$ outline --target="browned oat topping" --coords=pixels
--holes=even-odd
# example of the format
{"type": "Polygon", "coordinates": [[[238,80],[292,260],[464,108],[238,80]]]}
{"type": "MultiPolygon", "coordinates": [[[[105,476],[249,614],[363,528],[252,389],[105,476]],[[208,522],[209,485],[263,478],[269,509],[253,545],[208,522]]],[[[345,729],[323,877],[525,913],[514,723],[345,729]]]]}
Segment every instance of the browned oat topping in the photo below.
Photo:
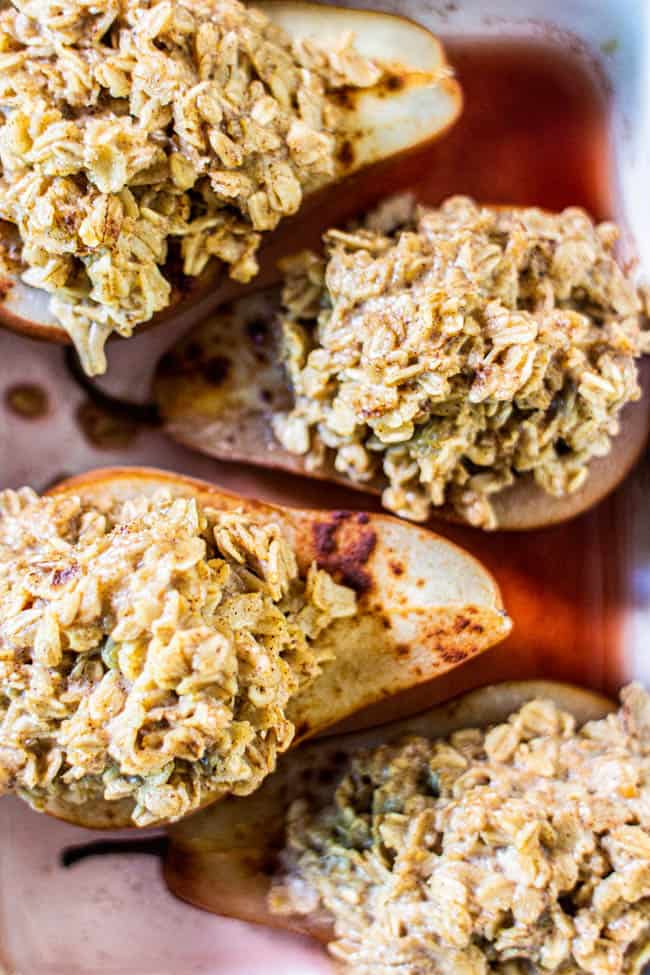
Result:
{"type": "Polygon", "coordinates": [[[437,209],[417,207],[403,198],[394,200],[355,230],[327,232],[323,257],[307,251],[286,262],[283,325],[285,362],[295,395],[294,409],[274,418],[275,433],[287,450],[305,455],[312,470],[331,458],[337,471],[360,483],[375,480],[384,485],[383,505],[403,516],[423,521],[435,506],[450,503],[463,519],[486,528],[497,527],[489,497],[528,472],[545,491],[560,496],[577,490],[586,480],[590,459],[608,453],[623,404],[640,397],[635,359],[647,345],[640,329],[641,298],[611,255],[617,232],[613,224],[594,225],[584,211],[572,207],[556,215],[536,209],[481,207],[468,198],[454,197],[437,209]]]}
{"type": "Polygon", "coordinates": [[[274,766],[277,754],[289,746],[295,730],[285,714],[286,702],[318,674],[324,658],[316,639],[332,620],[355,614],[355,594],[315,567],[301,580],[292,549],[277,525],[263,524],[251,516],[199,507],[194,500],[172,497],[166,491],[99,510],[75,497],[43,497],[25,489],[0,493],[0,793],[13,790],[39,809],[52,797],[74,804],[97,799],[133,801],[133,821],[140,826],[185,815],[217,792],[250,793],[274,766]]]}
{"type": "Polygon", "coordinates": [[[616,975],[639,975],[650,958],[650,696],[637,684],[624,689],[620,711],[576,730],[573,718],[545,699],[529,702],[504,723],[486,730],[468,729],[441,740],[414,738],[354,755],[329,807],[315,810],[299,799],[289,809],[282,873],[274,879],[269,906],[277,913],[327,912],[336,926],[331,952],[358,975],[616,975]]]}
{"type": "Polygon", "coordinates": [[[171,287],[164,272],[171,237],[179,241],[184,274],[198,276],[212,257],[227,263],[233,278],[246,282],[256,274],[260,235],[300,207],[302,197],[334,174],[340,113],[329,93],[343,85],[362,87],[376,83],[382,71],[356,53],[349,35],[326,52],[305,41],[293,41],[261,12],[233,0],[158,0],[16,0],[0,12],[0,101],[6,110],[0,129],[0,218],[17,226],[22,242],[23,280],[52,294],[51,311],[74,340],[89,373],[105,370],[104,341],[111,330],[125,335],[169,304],[171,287]]]}

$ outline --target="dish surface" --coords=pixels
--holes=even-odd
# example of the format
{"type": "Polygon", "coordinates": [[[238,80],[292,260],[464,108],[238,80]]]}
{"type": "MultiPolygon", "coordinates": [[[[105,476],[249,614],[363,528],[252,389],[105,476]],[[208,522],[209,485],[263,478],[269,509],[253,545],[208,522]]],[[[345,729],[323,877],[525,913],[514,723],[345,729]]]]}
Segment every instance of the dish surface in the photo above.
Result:
{"type": "MultiPolygon", "coordinates": [[[[650,137],[650,121],[641,96],[650,78],[650,49],[642,0],[593,4],[574,0],[556,6],[554,27],[544,24],[548,6],[541,0],[495,0],[486,21],[480,0],[462,0],[457,4],[434,3],[408,11],[441,34],[465,86],[467,109],[475,98],[497,100],[492,120],[508,113],[513,123],[494,146],[486,115],[477,106],[445,143],[418,190],[431,203],[455,190],[512,202],[513,186],[519,203],[584,204],[599,218],[615,215],[634,232],[641,261],[650,268],[650,229],[647,212],[634,204],[649,176],[637,147],[650,137]],[[504,59],[503,36],[533,37],[543,43],[538,57],[511,60],[506,71],[496,72],[494,58],[504,59]],[[604,126],[607,111],[593,95],[594,70],[583,43],[596,51],[614,98],[611,127],[604,126]],[[531,85],[536,75],[538,96],[552,84],[553,100],[537,97],[534,111],[525,112],[514,94],[525,76],[531,85]],[[540,130],[565,164],[561,171],[542,166],[537,150],[540,130]],[[476,165],[462,170],[462,185],[455,184],[463,140],[470,133],[477,146],[476,165]],[[459,35],[502,39],[479,48],[457,40],[459,35]],[[556,52],[571,49],[562,69],[556,52]],[[490,142],[491,165],[480,165],[490,142]],[[613,163],[606,143],[611,136],[616,153],[613,163]],[[580,36],[569,40],[561,32],[569,30],[580,36]],[[489,92],[481,78],[495,79],[489,92]]],[[[156,858],[147,856],[87,858],[66,869],[60,862],[62,849],[89,842],[88,832],[33,814],[15,799],[0,802],[0,972],[36,975],[257,975],[260,971],[290,975],[325,975],[332,971],[328,958],[305,941],[212,917],[174,900],[163,888],[156,858]]],[[[411,698],[412,709],[429,706],[455,692],[505,678],[557,678],[610,692],[632,676],[650,683],[650,661],[645,650],[650,632],[650,525],[644,500],[650,490],[650,463],[646,460],[614,495],[573,523],[539,533],[484,536],[470,529],[436,524],[437,530],[470,549],[496,575],[516,630],[505,643],[411,698]]],[[[90,399],[68,372],[61,350],[3,333],[0,337],[0,459],[3,487],[30,482],[38,491],[64,476],[103,464],[150,464],[205,478],[242,493],[285,503],[367,508],[368,500],[344,489],[318,487],[291,477],[221,464],[169,443],[157,429],[145,428],[150,417],[146,410],[121,416],[90,399]]],[[[111,373],[103,387],[120,396],[147,389],[151,367],[175,337],[172,324],[111,347],[111,373]]],[[[381,5],[404,11],[403,0],[381,5]]],[[[392,716],[383,704],[381,721],[392,716]]]]}

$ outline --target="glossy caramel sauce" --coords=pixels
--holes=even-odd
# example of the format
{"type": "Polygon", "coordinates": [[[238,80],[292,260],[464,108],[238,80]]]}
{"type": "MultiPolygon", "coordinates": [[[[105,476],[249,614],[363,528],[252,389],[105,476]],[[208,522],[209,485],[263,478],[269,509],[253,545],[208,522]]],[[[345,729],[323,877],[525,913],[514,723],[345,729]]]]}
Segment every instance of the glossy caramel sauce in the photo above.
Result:
{"type": "Polygon", "coordinates": [[[609,149],[607,96],[597,74],[582,55],[546,44],[521,41],[475,41],[447,39],[444,44],[464,93],[463,113],[454,127],[431,151],[426,174],[415,186],[422,201],[436,204],[452,193],[467,193],[485,202],[538,205],[554,210],[573,205],[583,206],[597,219],[609,218],[613,211],[612,187],[613,175],[609,149]]]}

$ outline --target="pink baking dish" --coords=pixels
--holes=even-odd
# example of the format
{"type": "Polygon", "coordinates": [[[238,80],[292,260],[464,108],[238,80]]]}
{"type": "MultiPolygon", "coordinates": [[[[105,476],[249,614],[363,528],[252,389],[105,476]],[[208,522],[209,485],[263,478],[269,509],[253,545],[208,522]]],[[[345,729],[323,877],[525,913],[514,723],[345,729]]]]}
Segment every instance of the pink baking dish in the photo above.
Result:
{"type": "MultiPolygon", "coordinates": [[[[650,275],[650,97],[650,25],[646,0],[493,0],[488,6],[479,0],[384,0],[380,7],[416,18],[441,36],[464,86],[467,104],[464,120],[432,153],[429,167],[414,174],[414,190],[431,203],[452,192],[470,192],[491,202],[531,203],[555,207],[581,203],[599,217],[613,216],[624,228],[623,252],[627,260],[637,259],[640,274],[650,275]],[[462,159],[469,135],[477,149],[471,162],[462,159]]],[[[324,951],[300,939],[211,916],[175,900],[163,886],[158,858],[147,853],[90,855],[64,867],[62,853],[96,840],[92,834],[36,814],[16,799],[0,800],[0,975],[323,975],[333,969],[324,951]]],[[[472,686],[511,677],[552,677],[611,692],[632,677],[650,683],[650,519],[644,501],[650,494],[650,464],[646,459],[611,497],[577,520],[539,533],[490,535],[442,524],[435,528],[459,541],[487,564],[499,581],[516,630],[505,643],[410,697],[413,711],[472,686]]],[[[61,477],[99,466],[127,464],[154,465],[205,478],[245,494],[286,503],[359,508],[369,501],[341,488],[324,488],[287,476],[220,463],[171,443],[140,408],[127,417],[85,390],[71,371],[62,349],[2,332],[0,336],[0,484],[4,487],[28,483],[41,490],[61,477]]],[[[152,367],[179,330],[171,323],[109,347],[110,370],[101,389],[132,401],[145,399],[152,367]]],[[[370,721],[389,716],[385,704],[380,714],[365,716],[370,721]]]]}

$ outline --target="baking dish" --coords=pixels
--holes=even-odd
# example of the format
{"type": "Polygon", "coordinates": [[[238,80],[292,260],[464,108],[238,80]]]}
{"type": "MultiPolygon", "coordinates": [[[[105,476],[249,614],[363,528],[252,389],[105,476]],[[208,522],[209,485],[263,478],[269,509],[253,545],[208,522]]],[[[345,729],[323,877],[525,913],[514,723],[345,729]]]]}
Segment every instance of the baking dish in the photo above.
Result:
{"type": "MultiPolygon", "coordinates": [[[[539,153],[549,160],[546,184],[521,181],[521,170],[530,165],[531,136],[521,122],[462,174],[467,184],[444,187],[443,193],[492,186],[496,203],[515,187],[531,203],[582,203],[598,210],[597,217],[613,215],[624,228],[623,253],[650,271],[650,211],[645,200],[650,178],[650,15],[644,0],[568,0],[550,5],[539,0],[493,0],[488,13],[480,0],[382,3],[383,8],[414,16],[449,42],[450,55],[468,75],[468,104],[472,86],[469,68],[510,39],[535,48],[528,70],[554,71],[556,104],[529,106],[539,153]],[[552,123],[554,114],[571,122],[572,138],[561,143],[552,123]],[[581,157],[566,154],[572,140],[587,153],[581,160],[588,178],[579,182],[581,157]],[[584,109],[597,91],[595,121],[584,109]]],[[[160,975],[318,975],[331,971],[330,962],[306,942],[202,914],[173,899],[162,885],[157,859],[147,854],[88,856],[64,868],[61,851],[93,841],[92,834],[33,814],[14,799],[0,802],[0,970],[3,975],[160,975]]],[[[650,465],[646,460],[609,499],[577,520],[542,533],[482,536],[470,529],[436,526],[485,562],[498,579],[516,629],[508,641],[413,697],[413,710],[487,681],[522,677],[559,678],[610,692],[631,677],[650,683],[650,661],[645,650],[650,634],[650,525],[644,502],[650,488],[650,465]]],[[[357,508],[368,503],[345,490],[315,488],[290,478],[221,465],[169,443],[145,408],[121,414],[86,392],[72,376],[61,350],[2,333],[0,337],[0,465],[3,487],[29,482],[40,490],[61,477],[99,465],[153,464],[208,479],[267,500],[357,508]],[[45,392],[46,404],[31,387],[45,392]]],[[[129,400],[146,390],[152,366],[175,336],[172,323],[110,348],[111,371],[102,388],[129,400]]],[[[512,65],[501,81],[502,113],[511,108],[506,95],[519,81],[512,65]]],[[[419,186],[423,193],[434,193],[430,174],[419,186]]],[[[438,160],[439,173],[459,175],[438,160]]]]}

